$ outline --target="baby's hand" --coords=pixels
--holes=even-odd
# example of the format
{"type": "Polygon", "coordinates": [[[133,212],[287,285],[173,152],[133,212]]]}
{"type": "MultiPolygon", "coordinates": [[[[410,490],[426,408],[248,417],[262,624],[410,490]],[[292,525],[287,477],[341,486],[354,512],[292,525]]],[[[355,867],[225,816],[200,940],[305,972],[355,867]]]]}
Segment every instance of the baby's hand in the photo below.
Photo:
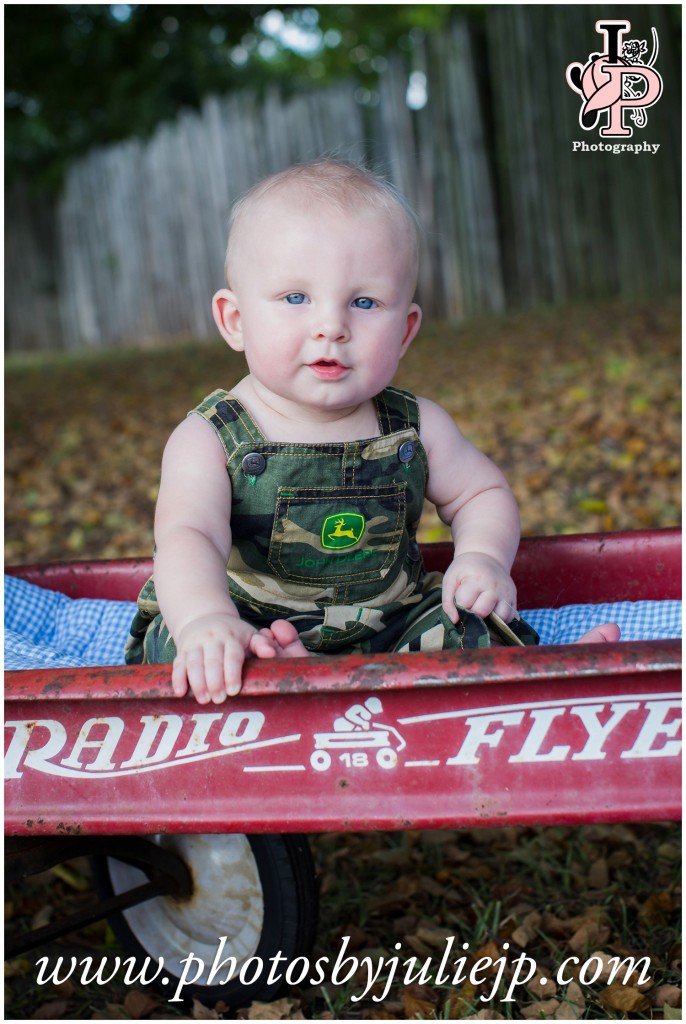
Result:
{"type": "Polygon", "coordinates": [[[279,657],[288,658],[308,656],[308,652],[300,640],[294,626],[286,620],[276,620],[270,628],[257,631],[254,627],[233,615],[220,613],[190,622],[181,632],[177,644],[177,654],[172,671],[172,684],[175,695],[183,697],[189,686],[199,703],[221,703],[229,696],[236,696],[241,689],[243,664],[246,657],[270,658],[279,657]]]}
{"type": "Polygon", "coordinates": [[[442,608],[453,623],[458,621],[459,615],[455,606],[457,604],[484,618],[494,611],[504,621],[509,623],[516,615],[516,588],[509,574],[503,565],[488,555],[475,552],[468,552],[455,557],[444,575],[442,608]]]}
{"type": "MultiPolygon", "coordinates": [[[[176,696],[184,696],[189,686],[199,703],[221,703],[229,696],[235,696],[241,690],[243,663],[257,635],[255,628],[234,615],[226,613],[218,613],[209,616],[193,620],[183,628],[176,639],[177,655],[173,663],[172,676],[173,689],[176,696]]],[[[264,638],[263,647],[268,641],[264,638]]]]}

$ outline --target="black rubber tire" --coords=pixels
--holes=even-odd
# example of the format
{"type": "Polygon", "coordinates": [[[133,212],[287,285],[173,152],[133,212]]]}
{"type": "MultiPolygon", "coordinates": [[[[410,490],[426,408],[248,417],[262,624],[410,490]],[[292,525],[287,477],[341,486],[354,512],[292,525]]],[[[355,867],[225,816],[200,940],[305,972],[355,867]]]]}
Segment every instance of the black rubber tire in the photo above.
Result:
{"type": "MultiPolygon", "coordinates": [[[[127,956],[135,957],[137,971],[149,956],[148,978],[155,972],[158,957],[164,957],[165,969],[152,984],[170,999],[176,994],[183,971],[180,961],[191,952],[205,961],[208,975],[213,958],[211,954],[205,959],[201,950],[210,950],[207,936],[214,936],[214,946],[218,948],[221,936],[228,936],[219,959],[237,955],[238,968],[229,983],[209,984],[202,975],[198,981],[184,986],[180,994],[185,1002],[195,997],[209,1007],[221,1000],[234,1010],[247,1006],[254,1000],[267,1001],[275,999],[285,989],[288,964],[297,957],[310,957],[316,932],[318,903],[313,860],[306,835],[270,834],[242,836],[154,836],[149,841],[174,849],[182,856],[194,879],[194,890],[198,881],[192,848],[204,842],[221,854],[222,840],[233,845],[242,840],[243,861],[256,878],[262,901],[262,913],[254,912],[258,925],[248,924],[254,933],[243,950],[238,949],[243,932],[234,939],[228,905],[216,887],[202,896],[194,924],[182,920],[186,904],[169,897],[157,897],[136,907],[110,915],[111,926],[127,956]],[[174,931],[176,921],[181,921],[182,936],[187,939],[188,949],[175,947],[181,955],[175,963],[166,937],[174,931]],[[239,977],[241,964],[257,957],[265,967],[257,975],[258,964],[255,959],[246,967],[245,984],[239,977]],[[286,958],[273,967],[272,958],[278,954],[286,958]],[[274,980],[268,985],[270,970],[274,980]]],[[[146,881],[141,870],[108,857],[94,857],[92,863],[98,893],[105,898],[146,881]]],[[[221,981],[226,975],[228,967],[215,975],[221,981]]],[[[135,987],[146,988],[137,978],[135,987]]],[[[303,972],[298,964],[297,978],[303,972]]]]}

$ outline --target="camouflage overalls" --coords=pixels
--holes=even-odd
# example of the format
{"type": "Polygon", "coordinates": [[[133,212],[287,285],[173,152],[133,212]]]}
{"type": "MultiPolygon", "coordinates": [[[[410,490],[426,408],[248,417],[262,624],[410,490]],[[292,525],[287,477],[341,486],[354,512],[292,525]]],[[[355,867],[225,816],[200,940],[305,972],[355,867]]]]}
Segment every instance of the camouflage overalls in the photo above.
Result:
{"type": "MultiPolygon", "coordinates": [[[[242,618],[261,629],[279,617],[291,620],[309,652],[335,654],[453,649],[490,646],[489,627],[477,616],[461,610],[458,625],[453,625],[441,609],[441,573],[425,573],[416,534],[423,506],[428,473],[427,458],[419,437],[419,413],[415,397],[390,386],[375,398],[380,435],[372,439],[316,445],[267,441],[242,405],[228,391],[214,391],[192,413],[202,415],[215,430],[225,450],[232,489],[231,525],[232,547],[227,569],[229,590],[242,618]]],[[[172,661],[176,650],[160,615],[151,578],[141,592],[126,651],[127,663],[160,663],[172,661]]],[[[526,644],[537,643],[537,635],[522,621],[510,625],[526,644]]]]}

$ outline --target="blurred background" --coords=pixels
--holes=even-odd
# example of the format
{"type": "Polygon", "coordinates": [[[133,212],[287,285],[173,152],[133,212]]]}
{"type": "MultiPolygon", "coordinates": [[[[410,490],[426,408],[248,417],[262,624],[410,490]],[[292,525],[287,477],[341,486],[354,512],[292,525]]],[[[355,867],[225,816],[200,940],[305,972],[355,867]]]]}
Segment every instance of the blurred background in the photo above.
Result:
{"type": "MultiPolygon", "coordinates": [[[[5,6],[5,264],[7,561],[149,554],[161,453],[168,433],[204,395],[241,377],[245,370],[218,338],[210,314],[211,295],[222,285],[228,214],[233,200],[259,177],[295,162],[327,154],[365,162],[397,184],[417,209],[425,232],[418,298],[426,314],[423,330],[401,366],[397,382],[447,406],[466,434],[504,468],[521,505],[523,529],[528,534],[670,526],[678,521],[680,497],[681,9],[679,5],[286,5],[63,5],[5,6]],[[581,100],[564,79],[569,62],[584,62],[604,44],[594,24],[602,18],[629,18],[631,39],[644,40],[664,83],[663,94],[628,141],[658,147],[655,152],[574,152],[572,143],[598,144],[600,135],[579,126],[581,100]]],[[[421,538],[447,536],[428,507],[421,538]]]]}
{"type": "MultiPolygon", "coordinates": [[[[419,295],[426,321],[400,368],[397,383],[444,404],[466,434],[504,469],[520,504],[524,534],[666,528],[679,523],[681,484],[681,5],[108,5],[5,5],[5,556],[7,564],[150,555],[161,454],[170,431],[203,396],[242,377],[245,364],[218,339],[210,314],[210,297],[221,284],[228,215],[232,200],[261,176],[294,162],[328,154],[365,162],[395,182],[416,207],[426,232],[419,295]],[[651,153],[573,152],[573,141],[598,144],[600,135],[579,127],[580,98],[565,82],[566,66],[602,49],[595,22],[607,18],[631,20],[630,39],[645,40],[665,87],[630,142],[660,147],[651,153]]],[[[475,990],[396,985],[382,1007],[355,1009],[344,989],[296,994],[268,1013],[260,1006],[247,1017],[427,1019],[493,1016],[619,1019],[680,1017],[680,828],[652,824],[332,836],[314,838],[322,900],[318,947],[326,956],[344,934],[361,953],[384,949],[400,938],[422,957],[449,932],[492,956],[493,942],[517,937],[542,964],[585,946],[650,958],[656,984],[647,994],[627,985],[585,987],[574,1005],[523,991],[516,1004],[485,1011],[475,990]]],[[[6,1018],[98,1019],[184,1016],[123,984],[36,988],[34,965],[25,957],[7,966],[6,1018]]],[[[87,862],[9,891],[4,914],[11,930],[44,923],[90,898],[87,862]]],[[[74,938],[74,952],[117,952],[112,933],[101,922],[74,938]]],[[[447,533],[429,507],[422,520],[421,539],[443,539],[447,533]]],[[[196,1005],[192,1017],[221,1017],[196,1005]]]]}
{"type": "Polygon", "coordinates": [[[367,162],[392,179],[416,206],[427,235],[419,297],[427,315],[457,321],[485,313],[615,295],[630,298],[673,292],[680,286],[681,12],[679,5],[632,5],[630,9],[573,5],[103,5],[9,5],[5,11],[6,73],[6,338],[9,351],[90,348],[214,334],[207,294],[220,285],[228,214],[232,201],[257,179],[285,166],[326,153],[367,162]],[[596,18],[631,17],[629,37],[646,40],[650,56],[654,26],[660,46],[656,64],[664,82],[663,98],[647,112],[648,124],[629,140],[660,145],[657,155],[574,152],[572,142],[598,143],[599,135],[579,127],[580,98],[565,82],[566,65],[602,48],[596,18]]]}

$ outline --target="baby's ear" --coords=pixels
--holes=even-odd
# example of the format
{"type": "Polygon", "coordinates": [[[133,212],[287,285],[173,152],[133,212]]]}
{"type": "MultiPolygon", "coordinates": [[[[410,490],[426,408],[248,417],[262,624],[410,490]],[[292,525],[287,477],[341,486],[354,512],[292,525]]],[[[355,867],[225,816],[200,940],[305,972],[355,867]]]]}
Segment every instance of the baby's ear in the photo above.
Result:
{"type": "Polygon", "coordinates": [[[213,317],[221,335],[230,347],[237,351],[244,351],[241,322],[241,316],[235,293],[227,289],[221,289],[213,297],[212,306],[213,317]]]}
{"type": "Polygon", "coordinates": [[[402,358],[419,331],[422,320],[422,313],[421,309],[416,303],[412,303],[409,308],[407,313],[405,334],[402,341],[400,356],[402,358]]]}

